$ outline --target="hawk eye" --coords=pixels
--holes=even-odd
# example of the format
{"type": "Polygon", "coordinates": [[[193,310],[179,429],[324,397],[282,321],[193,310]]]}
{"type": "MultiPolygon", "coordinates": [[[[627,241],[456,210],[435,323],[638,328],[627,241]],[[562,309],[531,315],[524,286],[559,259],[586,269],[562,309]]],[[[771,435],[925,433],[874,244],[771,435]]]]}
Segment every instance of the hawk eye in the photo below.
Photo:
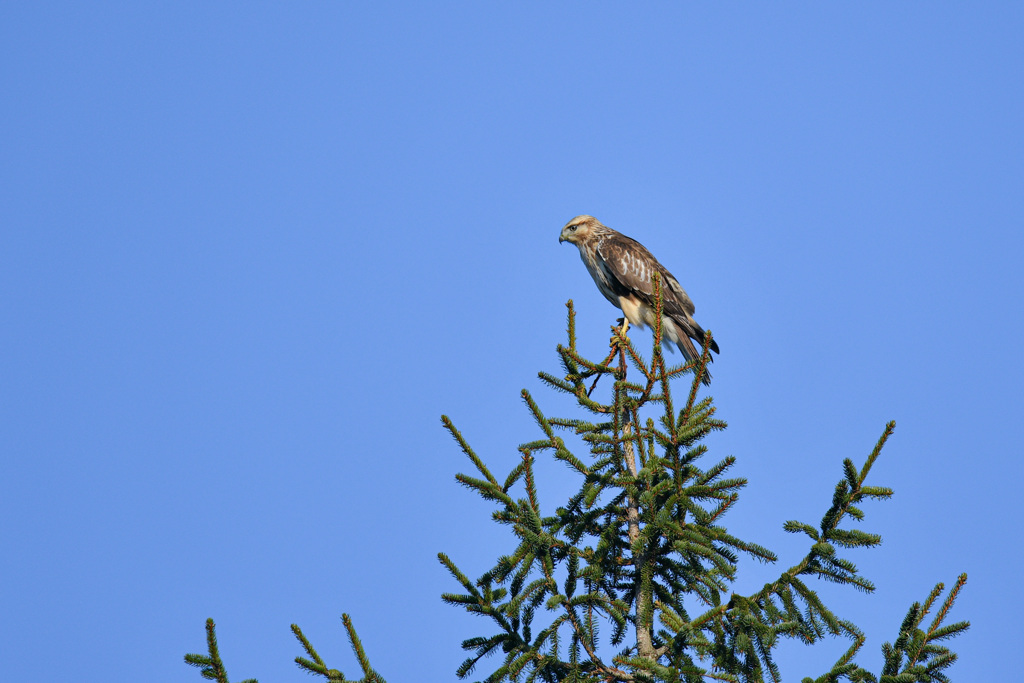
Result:
{"type": "Polygon", "coordinates": [[[569,228],[570,231],[574,231],[576,230],[578,226],[576,225],[571,225],[569,228]]]}

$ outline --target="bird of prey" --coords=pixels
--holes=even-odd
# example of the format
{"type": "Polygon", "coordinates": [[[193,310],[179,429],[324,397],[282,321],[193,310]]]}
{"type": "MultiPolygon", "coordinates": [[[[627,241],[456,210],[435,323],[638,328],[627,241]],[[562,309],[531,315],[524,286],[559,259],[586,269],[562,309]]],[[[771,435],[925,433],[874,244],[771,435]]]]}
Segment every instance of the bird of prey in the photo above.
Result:
{"type": "MultiPolygon", "coordinates": [[[[690,339],[704,345],[705,332],[692,317],[695,310],[694,304],[673,275],[640,243],[604,225],[591,215],[580,215],[569,221],[561,231],[559,242],[567,241],[577,246],[581,257],[598,288],[607,300],[622,311],[628,323],[642,329],[646,325],[653,325],[655,306],[652,281],[653,273],[659,273],[662,286],[663,311],[662,324],[663,342],[671,349],[670,342],[676,344],[687,361],[694,361],[701,355],[690,339]]],[[[719,353],[719,346],[712,340],[710,349],[719,353]]],[[[710,375],[706,373],[703,382],[709,384],[710,375]]]]}

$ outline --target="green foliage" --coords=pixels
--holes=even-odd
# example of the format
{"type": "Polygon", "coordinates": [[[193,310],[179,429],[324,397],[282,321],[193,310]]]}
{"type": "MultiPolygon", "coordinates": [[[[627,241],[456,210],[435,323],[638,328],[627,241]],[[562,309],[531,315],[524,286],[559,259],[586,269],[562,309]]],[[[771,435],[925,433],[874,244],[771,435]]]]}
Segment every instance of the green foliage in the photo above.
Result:
{"type": "MultiPolygon", "coordinates": [[[[295,661],[299,668],[311,674],[322,676],[331,683],[387,683],[384,679],[372,668],[348,614],[343,614],[342,619],[350,644],[363,671],[363,679],[348,680],[340,670],[329,668],[296,624],[291,624],[291,630],[305,650],[307,657],[297,656],[295,661]]],[[[185,663],[201,668],[201,675],[205,678],[215,680],[219,683],[229,683],[225,669],[219,655],[215,632],[215,626],[212,619],[208,619],[206,624],[208,648],[208,655],[190,654],[185,655],[185,663]]],[[[256,679],[248,679],[242,683],[257,683],[256,679]]]]}
{"type": "Polygon", "coordinates": [[[309,658],[296,656],[295,661],[300,668],[311,674],[323,676],[327,681],[339,683],[387,683],[371,666],[362,644],[357,635],[349,614],[343,614],[342,618],[350,644],[364,674],[362,679],[350,681],[338,669],[329,669],[305,636],[298,625],[292,623],[291,630],[302,645],[309,658]]]}
{"type": "Polygon", "coordinates": [[[885,662],[880,683],[929,683],[933,681],[944,682],[950,680],[941,672],[956,660],[956,655],[946,647],[936,643],[956,636],[969,628],[969,622],[963,621],[948,625],[942,625],[960,590],[967,580],[966,574],[961,574],[953,588],[949,592],[941,608],[932,621],[927,631],[921,631],[920,625],[944,589],[943,583],[937,584],[923,605],[915,602],[908,612],[894,644],[886,643],[882,646],[885,662]]]}
{"type": "MultiPolygon", "coordinates": [[[[219,654],[219,650],[216,637],[214,619],[207,619],[206,624],[208,655],[192,654],[186,654],[184,659],[187,664],[200,668],[202,677],[222,683],[229,683],[227,673],[219,654]]],[[[257,683],[257,679],[247,679],[242,683],[257,683]]]]}
{"type": "MultiPolygon", "coordinates": [[[[467,678],[488,655],[499,655],[500,662],[482,681],[745,681],[782,680],[771,653],[783,637],[816,644],[827,635],[848,637],[851,646],[818,681],[880,681],[852,660],[866,639],[856,626],[834,614],[811,587],[815,578],[871,592],[875,586],[859,573],[845,551],[879,545],[880,536],[849,526],[864,519],[863,505],[867,500],[889,498],[891,489],[866,484],[871,469],[895,426],[891,421],[861,467],[846,459],[830,505],[817,524],[789,520],[783,529],[809,537],[807,554],[751,596],[730,592],[741,554],[772,564],[776,555],[757,544],[732,536],[721,522],[747,480],[727,476],[736,461],[731,457],[707,463],[703,437],[727,425],[716,417],[712,399],[697,397],[709,358],[707,348],[696,363],[669,366],[661,352],[661,326],[656,326],[649,362],[635,349],[623,330],[615,329],[609,355],[601,361],[587,360],[577,350],[573,306],[568,302],[568,345],[557,348],[565,375],[539,374],[546,385],[573,396],[587,417],[547,417],[527,390],[521,394],[543,437],[520,445],[521,461],[499,482],[445,415],[441,420],[474,465],[479,475],[457,474],[456,481],[496,504],[493,520],[512,529],[517,545],[475,581],[468,578],[446,554],[438,557],[462,588],[441,599],[491,620],[492,631],[462,643],[470,654],[456,673],[467,678]],[[565,504],[552,510],[540,508],[534,471],[535,458],[546,451],[578,476],[578,489],[565,504]],[[590,451],[584,456],[573,452],[558,432],[575,433],[590,451]],[[599,379],[612,379],[611,394],[603,401],[592,397],[599,379]],[[681,401],[672,394],[674,381],[691,379],[681,401]]],[[[881,681],[938,681],[956,656],[934,642],[966,630],[967,622],[940,627],[966,576],[962,578],[927,633],[917,627],[938,592],[925,605],[912,608],[894,645],[886,645],[886,664],[881,681]]]]}
{"type": "MultiPolygon", "coordinates": [[[[710,398],[697,398],[709,358],[707,347],[695,362],[668,366],[662,353],[660,324],[656,326],[649,362],[634,348],[624,328],[614,330],[609,354],[601,361],[587,360],[577,350],[574,309],[568,302],[568,345],[557,348],[565,375],[539,374],[545,385],[574,397],[583,416],[548,417],[527,390],[521,395],[542,436],[519,446],[520,459],[502,479],[494,475],[446,415],[441,420],[476,469],[474,475],[456,474],[456,481],[495,505],[493,519],[513,532],[516,544],[474,581],[444,552],[438,558],[461,588],[441,596],[445,602],[487,619],[490,631],[462,642],[469,655],[456,674],[466,679],[487,658],[493,667],[483,682],[626,682],[781,681],[772,652],[785,637],[813,645],[828,636],[845,636],[851,645],[828,671],[803,683],[924,683],[948,681],[944,672],[957,658],[943,643],[969,628],[968,622],[943,624],[967,576],[961,575],[926,630],[921,626],[945,587],[937,585],[925,602],[912,605],[893,642],[883,645],[884,669],[878,677],[853,661],[866,640],[859,627],[831,612],[811,586],[816,578],[870,593],[875,587],[847,557],[848,551],[879,545],[881,537],[850,525],[865,520],[864,503],[893,496],[889,488],[866,484],[870,471],[895,427],[891,421],[860,468],[846,458],[830,504],[817,524],[792,520],[783,529],[809,537],[807,554],[750,596],[730,591],[741,555],[769,564],[778,560],[769,549],[731,535],[722,523],[747,480],[729,475],[736,458],[708,461],[704,437],[724,427],[710,398]],[[547,452],[578,478],[578,488],[561,507],[541,508],[535,469],[536,457],[547,452]],[[607,377],[612,385],[604,401],[592,396],[600,380],[607,377]],[[572,434],[588,452],[574,452],[560,434],[572,434]],[[690,379],[681,396],[673,396],[673,385],[690,379]]],[[[291,627],[306,654],[295,659],[300,669],[336,683],[355,683],[327,666],[296,624],[291,627]]],[[[213,621],[207,621],[209,655],[186,655],[185,662],[201,668],[203,677],[229,683],[217,649],[213,621]]],[[[358,683],[385,683],[372,668],[347,614],[343,623],[364,676],[358,683]]],[[[656,319],[660,319],[660,283],[655,275],[656,319]]]]}

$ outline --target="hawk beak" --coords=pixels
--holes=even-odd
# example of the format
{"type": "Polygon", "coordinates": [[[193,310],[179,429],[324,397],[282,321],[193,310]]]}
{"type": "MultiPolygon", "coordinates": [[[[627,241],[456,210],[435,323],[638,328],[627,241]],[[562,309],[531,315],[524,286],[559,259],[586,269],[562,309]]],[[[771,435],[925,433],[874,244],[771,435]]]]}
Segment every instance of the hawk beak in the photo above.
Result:
{"type": "Polygon", "coordinates": [[[561,243],[565,241],[564,237],[561,234],[558,239],[558,242],[561,243]]]}

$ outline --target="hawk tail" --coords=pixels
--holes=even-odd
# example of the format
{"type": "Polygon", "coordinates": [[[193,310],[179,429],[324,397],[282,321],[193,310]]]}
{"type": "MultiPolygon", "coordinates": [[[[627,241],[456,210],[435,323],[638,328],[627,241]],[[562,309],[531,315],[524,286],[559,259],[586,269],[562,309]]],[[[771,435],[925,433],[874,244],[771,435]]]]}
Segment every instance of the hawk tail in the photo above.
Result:
{"type": "MultiPolygon", "coordinates": [[[[694,336],[703,346],[706,342],[705,331],[693,321],[692,327],[696,329],[692,330],[695,332],[694,336]]],[[[710,349],[716,354],[720,353],[718,343],[713,339],[711,340],[710,349]]]]}
{"type": "MultiPolygon", "coordinates": [[[[689,363],[699,360],[701,353],[694,344],[692,340],[698,340],[702,345],[706,342],[704,330],[691,319],[682,322],[676,319],[671,319],[675,329],[676,343],[681,353],[689,363]]],[[[706,386],[710,386],[710,373],[706,368],[702,380],[706,386]]],[[[710,349],[716,353],[720,353],[717,343],[712,339],[710,349]]],[[[714,361],[709,355],[709,362],[714,361]]]]}

